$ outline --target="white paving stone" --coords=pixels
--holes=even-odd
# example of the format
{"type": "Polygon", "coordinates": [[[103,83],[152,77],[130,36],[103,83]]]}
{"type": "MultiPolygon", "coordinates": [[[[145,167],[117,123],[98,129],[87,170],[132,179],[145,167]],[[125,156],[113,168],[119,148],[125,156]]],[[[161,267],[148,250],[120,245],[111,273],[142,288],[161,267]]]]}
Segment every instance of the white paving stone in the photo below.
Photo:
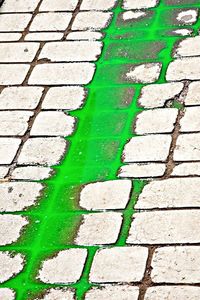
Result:
{"type": "Polygon", "coordinates": [[[69,24],[69,23],[71,19],[72,15],[71,13],[59,12],[51,12],[49,13],[40,13],[36,15],[30,27],[30,31],[50,31],[65,30],[69,24]]]}
{"type": "Polygon", "coordinates": [[[148,8],[155,7],[159,1],[157,0],[139,0],[141,1],[135,0],[123,0],[123,8],[126,9],[143,9],[148,8]]]}
{"type": "Polygon", "coordinates": [[[186,57],[184,58],[175,60],[170,63],[167,70],[166,79],[169,81],[177,81],[187,79],[192,80],[196,80],[200,79],[200,70],[198,67],[200,63],[200,57],[186,57]]]}
{"type": "Polygon", "coordinates": [[[65,63],[59,64],[61,63],[47,64],[37,65],[34,69],[31,75],[29,80],[29,84],[34,84],[39,85],[37,84],[52,85],[63,84],[68,85],[87,84],[92,80],[94,73],[95,69],[95,65],[93,63],[89,63],[85,62],[87,63],[65,63]]]}
{"type": "Polygon", "coordinates": [[[177,140],[176,147],[174,151],[174,161],[191,161],[200,160],[200,133],[192,133],[188,134],[183,134],[179,135],[177,140]]]}
{"type": "Polygon", "coordinates": [[[176,120],[178,113],[178,109],[174,108],[161,108],[159,109],[147,110],[142,112],[137,115],[135,127],[135,133],[139,135],[145,134],[156,133],[170,133],[173,131],[176,120]]]}
{"type": "Polygon", "coordinates": [[[116,209],[121,209],[125,208],[129,200],[132,186],[132,182],[129,180],[110,180],[112,181],[98,182],[89,184],[84,187],[81,192],[80,197],[80,206],[88,210],[93,210],[116,209]]]}
{"type": "Polygon", "coordinates": [[[88,40],[90,41],[95,40],[99,40],[103,38],[104,36],[104,34],[100,32],[94,31],[74,31],[70,32],[67,36],[67,40],[88,40]]]}
{"type": "Polygon", "coordinates": [[[6,175],[9,169],[9,167],[3,167],[5,166],[1,167],[0,165],[0,179],[4,178],[6,175]]]}
{"type": "Polygon", "coordinates": [[[184,102],[185,106],[196,105],[200,105],[200,81],[194,81],[196,82],[191,82],[189,86],[187,96],[186,94],[185,100],[184,102]]]}
{"type": "MultiPolygon", "coordinates": [[[[24,259],[22,255],[20,254],[14,254],[10,252],[10,253],[6,251],[7,252],[2,252],[1,250],[0,255],[0,283],[2,283],[13,277],[17,274],[22,271],[24,262],[24,259]]],[[[5,300],[5,298],[0,298],[3,300],[5,300]]],[[[1,292],[0,295],[1,297],[1,292]]],[[[11,292],[10,294],[12,295],[11,292]]]]}
{"type": "Polygon", "coordinates": [[[89,12],[79,12],[76,17],[74,21],[72,26],[72,30],[88,30],[92,29],[97,30],[105,28],[108,26],[112,16],[112,13],[108,12],[91,11],[89,12]]]}
{"type": "Polygon", "coordinates": [[[101,53],[102,47],[102,42],[96,41],[65,41],[63,42],[55,42],[47,43],[42,50],[41,55],[40,53],[39,59],[44,59],[42,58],[48,59],[53,62],[73,62],[73,61],[77,62],[92,61],[96,61],[99,57],[101,53]]]}
{"type": "Polygon", "coordinates": [[[199,230],[200,222],[200,210],[178,210],[143,212],[137,213],[133,215],[133,220],[129,234],[127,242],[131,244],[166,244],[199,243],[200,239],[200,234],[199,230]]]}
{"type": "Polygon", "coordinates": [[[29,180],[41,180],[49,178],[52,175],[53,171],[52,169],[48,167],[30,166],[25,166],[21,167],[16,167],[12,173],[12,179],[29,180]]]}
{"type": "Polygon", "coordinates": [[[200,107],[189,107],[185,109],[185,113],[183,117],[180,122],[181,127],[180,130],[182,132],[192,132],[190,131],[196,132],[200,131],[200,122],[199,118],[200,112],[200,107]]]}
{"type": "Polygon", "coordinates": [[[156,250],[152,262],[152,271],[151,275],[153,282],[160,283],[160,282],[173,283],[199,283],[200,279],[200,257],[199,255],[200,251],[200,247],[185,246],[180,247],[164,247],[156,250]]]}
{"type": "Polygon", "coordinates": [[[167,159],[170,147],[171,141],[171,136],[169,135],[165,135],[159,134],[157,135],[137,136],[130,139],[130,141],[125,145],[123,153],[123,161],[126,162],[139,162],[160,161],[164,161],[167,159]]]}
{"type": "Polygon", "coordinates": [[[28,207],[35,204],[37,200],[41,194],[43,188],[42,184],[38,183],[30,182],[5,182],[0,184],[0,210],[1,212],[10,211],[18,211],[23,210],[28,207]]]}
{"type": "Polygon", "coordinates": [[[124,285],[104,285],[106,286],[102,286],[99,288],[93,288],[86,293],[85,300],[95,300],[93,299],[100,300],[137,300],[138,298],[139,292],[139,288],[134,286],[124,285]]]}
{"type": "Polygon", "coordinates": [[[28,72],[30,66],[27,64],[0,64],[0,85],[9,85],[22,84],[25,77],[28,72]]]}
{"type": "Polygon", "coordinates": [[[169,299],[178,300],[199,300],[200,287],[190,286],[154,286],[156,287],[151,287],[147,289],[144,300],[161,300],[159,299],[166,300],[171,300],[169,299]]]}
{"type": "Polygon", "coordinates": [[[76,7],[78,3],[78,0],[61,0],[57,1],[47,0],[43,0],[41,5],[40,7],[40,11],[73,11],[76,7]]]}
{"type": "Polygon", "coordinates": [[[26,27],[28,24],[30,20],[32,15],[30,14],[1,14],[0,23],[0,31],[10,32],[15,31],[23,31],[26,27]]]}
{"type": "Polygon", "coordinates": [[[19,146],[21,142],[21,140],[16,138],[0,138],[0,164],[11,164],[17,152],[19,146]]]}
{"type": "Polygon", "coordinates": [[[136,282],[142,280],[144,274],[148,253],[148,249],[143,247],[113,247],[115,248],[104,249],[98,250],[94,258],[91,269],[89,278],[91,282],[99,283],[120,282],[125,282],[129,283],[132,282],[136,282]]]}
{"type": "Polygon", "coordinates": [[[61,40],[62,36],[63,38],[63,33],[57,32],[31,32],[33,33],[28,33],[25,37],[25,41],[46,41],[61,40]]]}
{"type": "Polygon", "coordinates": [[[194,9],[190,9],[188,10],[184,10],[179,13],[178,12],[177,19],[177,20],[181,22],[183,24],[192,24],[196,22],[197,20],[198,15],[198,11],[194,9]]]}
{"type": "Polygon", "coordinates": [[[200,178],[172,178],[160,181],[153,181],[145,186],[142,192],[139,196],[138,201],[135,206],[135,209],[142,209],[165,208],[188,207],[196,207],[200,206],[200,196],[199,192],[200,178]]]}
{"type": "Polygon", "coordinates": [[[49,290],[48,290],[46,294],[41,298],[42,297],[35,299],[38,300],[69,300],[74,300],[74,293],[71,289],[63,288],[53,288],[49,290]]]}
{"type": "Polygon", "coordinates": [[[141,94],[138,101],[139,105],[140,105],[146,108],[151,108],[162,107],[164,106],[166,101],[170,99],[172,99],[179,94],[182,90],[184,86],[183,83],[179,82],[175,82],[170,83],[158,84],[153,84],[142,87],[141,94]]]}
{"type": "Polygon", "coordinates": [[[161,67],[162,67],[160,63],[147,63],[145,64],[138,65],[134,67],[131,67],[129,71],[129,72],[126,73],[126,77],[128,81],[136,83],[152,83],[158,80],[158,79],[160,75],[161,67]]]}
{"type": "Polygon", "coordinates": [[[200,174],[200,164],[199,162],[189,163],[185,162],[187,163],[181,163],[175,166],[171,175],[172,176],[188,176],[192,175],[195,176],[195,175],[199,176],[200,174]]]}
{"type": "Polygon", "coordinates": [[[194,36],[196,37],[191,37],[183,40],[179,43],[174,55],[175,57],[184,56],[196,56],[200,55],[200,36],[194,36]]]}
{"type": "Polygon", "coordinates": [[[21,33],[14,33],[8,32],[10,33],[0,33],[0,39],[1,43],[3,41],[18,41],[20,39],[21,35],[21,33]]]}
{"type": "Polygon", "coordinates": [[[101,213],[87,214],[83,216],[83,221],[79,229],[77,236],[75,240],[75,243],[79,245],[89,245],[108,244],[115,243],[117,240],[120,230],[122,222],[122,214],[117,212],[105,212],[101,213]]]}
{"type": "Polygon", "coordinates": [[[122,19],[125,21],[129,20],[136,19],[146,16],[146,13],[142,11],[127,11],[122,14],[122,19]]]}
{"type": "Polygon", "coordinates": [[[0,239],[0,244],[1,246],[5,245],[10,244],[17,241],[21,234],[21,232],[28,223],[28,222],[26,218],[19,215],[15,215],[7,214],[5,215],[0,215],[0,230],[1,234],[0,239]]]}
{"type": "Polygon", "coordinates": [[[173,34],[183,36],[188,36],[189,35],[190,36],[191,35],[193,31],[190,29],[179,29],[172,31],[173,34]]]}
{"type": "Polygon", "coordinates": [[[31,62],[34,58],[38,49],[39,49],[39,43],[29,43],[25,42],[23,43],[1,43],[0,46],[0,62],[10,62],[8,63],[15,62],[31,62]]]}
{"type": "Polygon", "coordinates": [[[121,167],[118,174],[118,177],[125,178],[137,178],[154,177],[158,177],[164,175],[165,169],[165,164],[159,163],[131,163],[133,164],[128,164],[121,167]]]}
{"type": "Polygon", "coordinates": [[[67,113],[56,111],[46,111],[44,112],[40,112],[37,116],[32,127],[30,134],[32,136],[68,136],[72,134],[75,128],[75,118],[66,114],[67,113]]]}
{"type": "Polygon", "coordinates": [[[0,135],[3,136],[11,136],[13,135],[18,136],[22,136],[26,131],[28,127],[28,122],[30,118],[33,114],[32,112],[24,111],[0,111],[0,135]]]}
{"type": "Polygon", "coordinates": [[[100,10],[100,11],[112,9],[116,3],[118,1],[114,0],[83,0],[80,9],[83,10],[100,10]]]}
{"type": "Polygon", "coordinates": [[[86,97],[86,91],[83,87],[77,86],[70,86],[66,87],[54,87],[50,88],[45,97],[42,104],[42,109],[57,109],[62,110],[60,109],[67,110],[74,110],[78,109],[82,106],[84,101],[86,97]]]}
{"type": "Polygon", "coordinates": [[[83,269],[87,255],[87,250],[85,249],[79,249],[71,248],[73,249],[69,249],[61,251],[55,256],[43,262],[42,267],[39,272],[38,278],[42,281],[46,283],[54,283],[61,284],[72,283],[76,282],[80,279],[83,269]]]}
{"type": "Polygon", "coordinates": [[[36,7],[39,2],[39,0],[16,0],[5,0],[2,5],[0,10],[1,14],[3,12],[12,12],[10,13],[17,12],[32,12],[34,11],[36,7]]]}
{"type": "Polygon", "coordinates": [[[58,137],[51,137],[47,138],[29,138],[25,143],[19,156],[18,160],[18,164],[25,165],[44,165],[49,166],[58,164],[62,158],[65,153],[65,152],[67,145],[65,139],[58,137]]]}
{"type": "Polygon", "coordinates": [[[0,288],[0,299],[5,300],[15,300],[15,295],[14,291],[8,288],[0,288]]]}

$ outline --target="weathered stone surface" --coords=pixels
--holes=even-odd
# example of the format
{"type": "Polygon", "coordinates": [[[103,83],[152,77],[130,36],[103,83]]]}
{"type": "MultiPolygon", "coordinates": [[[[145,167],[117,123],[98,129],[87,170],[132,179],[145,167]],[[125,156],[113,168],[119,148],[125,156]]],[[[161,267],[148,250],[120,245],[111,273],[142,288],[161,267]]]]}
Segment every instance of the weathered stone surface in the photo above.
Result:
{"type": "Polygon", "coordinates": [[[187,25],[195,23],[197,20],[198,15],[198,11],[194,9],[190,9],[188,10],[184,10],[179,13],[178,12],[177,19],[181,24],[187,24],[187,25]]]}
{"type": "Polygon", "coordinates": [[[104,212],[102,213],[87,214],[83,216],[83,221],[80,227],[75,240],[75,243],[79,245],[91,245],[106,244],[110,244],[115,243],[118,237],[120,230],[122,222],[122,214],[117,212],[104,212]]]}
{"type": "Polygon", "coordinates": [[[173,131],[176,120],[178,113],[178,109],[174,108],[163,108],[158,109],[148,110],[142,112],[137,115],[135,126],[134,125],[135,130],[134,130],[136,134],[140,135],[140,134],[161,133],[170,133],[173,131]]]}
{"type": "MultiPolygon", "coordinates": [[[[24,259],[22,255],[20,254],[13,254],[12,252],[4,251],[6,252],[1,251],[0,254],[0,283],[2,283],[6,281],[11,278],[17,274],[21,271],[22,271],[24,263],[23,264],[24,259]]],[[[6,298],[0,298],[3,300],[6,298]]],[[[0,294],[1,296],[1,292],[0,294]]]]}
{"type": "Polygon", "coordinates": [[[41,268],[39,272],[38,278],[42,281],[46,283],[49,283],[64,284],[77,282],[81,276],[84,265],[87,255],[87,250],[85,249],[78,249],[72,248],[65,250],[61,251],[52,258],[50,258],[44,261],[41,268]]]}
{"type": "Polygon", "coordinates": [[[174,30],[171,32],[173,35],[184,36],[190,36],[192,34],[193,30],[192,29],[188,29],[184,28],[186,29],[180,29],[174,30]]]}
{"type": "Polygon", "coordinates": [[[70,300],[74,300],[74,291],[68,288],[52,288],[47,291],[47,293],[41,298],[42,297],[35,299],[38,300],[66,300],[64,299],[70,300]]]}
{"type": "Polygon", "coordinates": [[[151,275],[153,282],[160,283],[160,282],[173,283],[199,283],[200,279],[200,260],[199,251],[200,251],[199,247],[189,246],[183,246],[179,247],[164,247],[156,250],[152,262],[152,267],[153,267],[151,275]]]}
{"type": "Polygon", "coordinates": [[[123,0],[123,8],[126,9],[141,9],[150,8],[156,6],[158,4],[159,0],[140,0],[139,2],[136,0],[123,0]]]}
{"type": "Polygon", "coordinates": [[[104,34],[102,32],[92,31],[74,31],[70,32],[67,36],[67,40],[88,40],[90,41],[95,40],[99,40],[103,38],[104,34]]]}
{"type": "Polygon", "coordinates": [[[172,99],[182,91],[183,87],[184,86],[182,82],[175,82],[177,83],[171,82],[173,83],[156,84],[148,85],[143,87],[141,91],[141,94],[138,101],[139,105],[144,106],[142,107],[149,108],[162,107],[164,106],[166,101],[170,99],[172,99]]]}
{"type": "Polygon", "coordinates": [[[195,243],[200,243],[200,234],[199,230],[200,222],[200,210],[193,210],[181,210],[163,211],[143,212],[134,214],[132,223],[129,235],[127,242],[131,244],[156,244],[195,243]]]}
{"type": "Polygon", "coordinates": [[[147,300],[161,300],[159,299],[166,300],[171,300],[169,299],[177,300],[181,300],[179,299],[186,300],[198,300],[199,298],[200,289],[199,287],[189,286],[154,286],[156,287],[152,287],[148,288],[144,299],[147,300]]]}
{"type": "Polygon", "coordinates": [[[184,134],[180,135],[179,136],[177,140],[176,147],[174,153],[174,160],[177,161],[187,161],[200,160],[200,133],[192,133],[188,134],[184,134]]]}
{"type": "Polygon", "coordinates": [[[91,269],[89,278],[91,282],[97,283],[122,282],[127,282],[127,283],[140,281],[143,277],[145,269],[148,253],[148,249],[143,247],[113,247],[115,248],[103,249],[98,250],[94,258],[91,269]]]}
{"type": "Polygon", "coordinates": [[[38,49],[39,49],[39,43],[30,43],[24,42],[22,43],[1,43],[0,46],[0,62],[9,62],[7,63],[16,62],[31,62],[34,58],[38,49]]]}
{"type": "Polygon", "coordinates": [[[28,24],[30,20],[32,15],[30,14],[2,14],[0,20],[0,31],[8,32],[17,31],[23,31],[26,27],[28,24]]]}
{"type": "Polygon", "coordinates": [[[7,215],[0,215],[0,230],[1,234],[0,239],[0,244],[1,246],[13,243],[14,242],[19,238],[21,230],[28,224],[28,222],[26,218],[18,215],[5,214],[7,215]]]}
{"type": "Polygon", "coordinates": [[[125,178],[137,178],[154,177],[158,177],[163,175],[165,171],[165,164],[159,163],[131,163],[133,164],[128,164],[121,167],[118,174],[118,177],[125,178]]]}
{"type": "Polygon", "coordinates": [[[91,11],[89,12],[79,12],[76,17],[74,21],[72,26],[72,30],[97,30],[105,28],[108,26],[112,16],[112,13],[108,12],[91,11]]]}
{"type": "Polygon", "coordinates": [[[124,285],[104,285],[106,286],[102,286],[99,288],[93,288],[86,293],[85,300],[95,300],[93,299],[100,300],[123,300],[121,299],[128,300],[137,300],[138,298],[139,292],[139,288],[134,286],[124,285]]]}
{"type": "Polygon", "coordinates": [[[32,112],[24,111],[0,111],[0,135],[3,136],[23,136],[26,131],[28,127],[28,122],[30,118],[33,114],[32,112]]]}
{"type": "Polygon", "coordinates": [[[135,206],[136,209],[142,209],[165,208],[188,207],[196,207],[200,206],[200,194],[199,192],[200,178],[171,178],[166,180],[158,181],[153,181],[148,184],[144,187],[142,192],[139,196],[138,200],[135,206]]]}
{"type": "Polygon", "coordinates": [[[72,15],[71,13],[61,12],[50,12],[48,13],[40,13],[36,15],[30,27],[30,31],[52,31],[65,30],[69,24],[69,23],[71,19],[72,15]]]}
{"type": "Polygon", "coordinates": [[[162,67],[160,63],[148,63],[144,64],[138,65],[137,66],[130,68],[129,72],[125,74],[128,81],[136,83],[152,83],[158,80],[158,79],[160,75],[161,67],[162,67]]]}
{"type": "Polygon", "coordinates": [[[2,42],[7,41],[5,42],[10,41],[18,41],[20,39],[21,35],[21,33],[14,33],[8,32],[10,33],[0,33],[0,41],[2,42]]]}
{"type": "Polygon", "coordinates": [[[40,7],[40,11],[73,11],[76,7],[77,3],[78,5],[78,0],[64,0],[54,1],[56,2],[49,0],[43,0],[41,5],[40,7]]]}
{"type": "Polygon", "coordinates": [[[127,204],[129,200],[130,195],[132,186],[131,180],[110,180],[112,181],[98,182],[89,184],[84,187],[81,192],[80,197],[80,206],[88,210],[94,210],[115,209],[124,209],[127,204]]]}
{"type": "Polygon", "coordinates": [[[29,65],[27,64],[0,64],[0,85],[9,85],[22,84],[29,69],[29,65]]]}
{"type": "Polygon", "coordinates": [[[42,180],[50,177],[53,172],[53,170],[52,169],[48,167],[30,166],[25,166],[21,167],[16,167],[12,173],[12,179],[29,180],[42,180]]]}
{"type": "Polygon", "coordinates": [[[177,59],[171,62],[168,67],[166,76],[166,80],[171,81],[178,81],[186,79],[192,80],[196,80],[200,79],[200,70],[198,67],[200,63],[200,57],[184,57],[186,58],[178,59],[177,59]]]}
{"type": "Polygon", "coordinates": [[[58,41],[62,39],[63,35],[63,33],[59,32],[30,32],[32,33],[28,33],[25,37],[25,41],[51,41],[58,40],[58,41]]]}
{"type": "Polygon", "coordinates": [[[200,107],[189,107],[185,109],[185,113],[183,117],[180,122],[181,127],[180,130],[182,132],[196,132],[200,131],[200,121],[199,117],[200,113],[200,107]]]}
{"type": "Polygon", "coordinates": [[[8,288],[0,288],[0,298],[3,300],[15,300],[15,295],[14,291],[8,288]]]}
{"type": "Polygon", "coordinates": [[[146,16],[146,13],[142,11],[127,11],[122,14],[122,19],[125,21],[134,19],[138,19],[142,17],[146,16]]]}
{"type": "Polygon", "coordinates": [[[17,12],[32,12],[34,11],[36,7],[39,2],[39,0],[31,0],[33,1],[26,0],[22,1],[18,0],[19,1],[11,0],[5,0],[2,5],[1,8],[1,13],[4,12],[4,13],[6,12],[10,13],[17,12]]]}
{"type": "Polygon", "coordinates": [[[175,166],[171,175],[172,176],[186,176],[195,175],[199,176],[200,174],[200,164],[199,162],[189,163],[185,162],[187,163],[181,163],[175,166]]]}
{"type": "Polygon", "coordinates": [[[131,139],[125,146],[123,153],[123,158],[124,162],[139,162],[160,161],[164,161],[166,160],[168,155],[171,142],[171,136],[169,135],[163,135],[159,134],[157,135],[139,136],[132,138],[131,139]]]}
{"type": "Polygon", "coordinates": [[[184,56],[199,56],[200,54],[200,36],[194,36],[196,37],[191,37],[183,40],[179,43],[177,49],[175,51],[174,55],[175,57],[184,56]]]}
{"type": "Polygon", "coordinates": [[[186,105],[184,106],[196,105],[200,105],[200,81],[195,81],[197,82],[191,82],[189,85],[188,92],[185,98],[184,104],[186,105]]]}
{"type": "Polygon", "coordinates": [[[83,0],[80,9],[83,10],[101,10],[99,11],[109,10],[113,8],[117,1],[115,0],[83,0]]]}
{"type": "Polygon", "coordinates": [[[21,142],[21,140],[16,138],[0,138],[0,164],[11,164],[17,152],[19,146],[21,142]]]}

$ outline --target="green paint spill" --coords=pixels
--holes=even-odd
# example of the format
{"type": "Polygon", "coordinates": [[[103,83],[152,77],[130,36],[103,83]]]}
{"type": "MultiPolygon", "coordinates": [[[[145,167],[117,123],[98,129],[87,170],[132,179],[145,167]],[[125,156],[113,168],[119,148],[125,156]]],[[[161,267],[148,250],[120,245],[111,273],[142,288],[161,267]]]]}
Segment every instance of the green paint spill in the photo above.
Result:
{"type": "MultiPolygon", "coordinates": [[[[189,7],[200,7],[195,0],[189,5],[166,6],[171,0],[164,0],[157,8],[149,9],[145,18],[134,21],[121,21],[122,10],[119,5],[113,10],[114,18],[109,28],[105,30],[107,34],[104,40],[104,49],[101,57],[96,64],[97,68],[95,76],[92,83],[88,85],[88,97],[85,105],[81,110],[69,113],[78,118],[78,128],[74,135],[68,139],[71,147],[61,165],[56,167],[56,176],[46,181],[47,187],[43,198],[37,206],[21,214],[29,217],[30,224],[20,240],[14,244],[0,248],[4,250],[15,250],[25,255],[26,263],[24,270],[14,278],[0,286],[13,288],[17,293],[17,300],[32,299],[46,288],[59,285],[48,285],[39,282],[35,279],[42,260],[63,249],[79,246],[73,245],[73,240],[75,236],[83,214],[88,212],[81,210],[78,205],[78,199],[82,185],[93,181],[117,179],[117,172],[121,164],[121,156],[125,142],[134,135],[132,127],[136,114],[143,110],[136,105],[143,84],[132,84],[126,80],[124,76],[130,65],[147,62],[161,62],[163,66],[158,83],[165,82],[166,69],[171,59],[171,53],[174,43],[182,37],[169,35],[169,31],[178,27],[174,22],[174,11],[189,7]]],[[[134,210],[134,204],[145,183],[140,180],[134,180],[132,195],[129,203],[123,213],[124,218],[122,228],[116,246],[125,246],[134,210]]],[[[77,300],[83,299],[86,291],[92,286],[88,279],[92,261],[98,246],[84,247],[88,249],[88,257],[80,282],[68,286],[76,289],[77,300]]],[[[200,25],[199,20],[193,27],[195,36],[200,25]]],[[[187,28],[192,26],[180,26],[180,28],[187,28]]]]}

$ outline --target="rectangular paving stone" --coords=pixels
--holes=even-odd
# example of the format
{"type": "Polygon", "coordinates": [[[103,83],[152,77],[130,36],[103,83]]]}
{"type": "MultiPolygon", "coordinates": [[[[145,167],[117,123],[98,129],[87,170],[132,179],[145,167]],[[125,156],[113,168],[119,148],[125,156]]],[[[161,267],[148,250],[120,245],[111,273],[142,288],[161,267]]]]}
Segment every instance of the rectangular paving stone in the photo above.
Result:
{"type": "Polygon", "coordinates": [[[106,285],[102,286],[102,284],[100,288],[95,288],[95,287],[88,291],[85,296],[85,300],[95,300],[93,299],[100,300],[123,300],[121,299],[128,300],[137,300],[138,298],[139,292],[139,288],[134,286],[124,285],[106,285]]]}
{"type": "Polygon", "coordinates": [[[137,65],[133,67],[131,66],[126,74],[126,79],[128,82],[137,83],[152,83],[158,80],[159,78],[162,66],[161,63],[145,63],[143,64],[137,65]]]}
{"type": "Polygon", "coordinates": [[[0,111],[0,135],[3,136],[23,136],[26,131],[28,127],[28,122],[30,118],[33,114],[32,112],[24,111],[0,111]]]}
{"type": "MultiPolygon", "coordinates": [[[[6,251],[1,251],[0,254],[0,283],[3,283],[16,275],[20,272],[21,272],[24,266],[24,257],[23,255],[6,251]]],[[[6,295],[5,298],[0,298],[3,300],[3,299],[6,300],[15,299],[12,297],[13,298],[8,298],[6,295]]],[[[1,293],[0,295],[1,297],[1,293]]]]}
{"type": "Polygon", "coordinates": [[[48,41],[61,40],[63,36],[63,33],[59,32],[31,32],[33,33],[28,33],[25,37],[25,41],[48,41]]]}
{"type": "Polygon", "coordinates": [[[55,63],[53,64],[47,64],[37,65],[34,69],[31,75],[29,80],[29,84],[44,85],[56,85],[61,84],[68,85],[87,84],[92,80],[94,73],[95,69],[95,65],[92,63],[55,63]]]}
{"type": "Polygon", "coordinates": [[[74,21],[72,26],[72,30],[97,30],[105,28],[108,26],[112,16],[112,13],[108,12],[91,11],[89,12],[79,12],[76,17],[74,21]]]}
{"type": "Polygon", "coordinates": [[[0,20],[0,31],[10,32],[15,31],[23,31],[26,27],[28,24],[30,20],[32,15],[30,14],[2,14],[0,20]]]}
{"type": "Polygon", "coordinates": [[[49,60],[53,62],[69,62],[73,61],[77,62],[92,61],[96,61],[99,57],[101,53],[102,47],[102,42],[96,41],[66,41],[62,42],[53,42],[45,44],[45,45],[39,57],[39,59],[43,59],[44,58],[49,60]]]}
{"type": "Polygon", "coordinates": [[[185,163],[181,163],[175,166],[171,175],[172,176],[196,176],[194,175],[199,176],[200,174],[200,163],[198,162],[187,162],[185,163]]]}
{"type": "Polygon", "coordinates": [[[161,163],[131,163],[126,165],[125,165],[120,168],[118,173],[118,177],[123,178],[139,178],[158,177],[164,175],[165,169],[166,168],[165,164],[161,163]]]}
{"type": "Polygon", "coordinates": [[[137,136],[130,139],[130,140],[125,146],[123,151],[123,155],[122,157],[124,162],[141,162],[160,161],[164,161],[167,159],[171,142],[171,136],[169,135],[163,135],[159,134],[157,135],[137,136]]]}
{"type": "Polygon", "coordinates": [[[192,246],[183,246],[179,247],[165,247],[156,249],[152,262],[152,271],[151,275],[153,282],[158,283],[162,282],[171,283],[199,283],[200,279],[200,247],[192,246]]]}
{"type": "Polygon", "coordinates": [[[1,297],[3,298],[1,299],[12,300],[15,298],[15,293],[12,289],[6,288],[0,288],[0,297],[1,297]]]}
{"type": "Polygon", "coordinates": [[[18,41],[20,39],[21,35],[21,33],[14,33],[8,32],[10,33],[0,33],[0,40],[1,42],[8,41],[18,41]]]}
{"type": "Polygon", "coordinates": [[[0,138],[0,164],[11,164],[17,152],[19,146],[21,142],[21,140],[17,138],[0,138]]]}
{"type": "Polygon", "coordinates": [[[36,15],[30,27],[30,31],[55,31],[62,30],[64,31],[67,27],[68,26],[71,19],[72,15],[71,13],[59,12],[52,12],[48,13],[40,13],[36,15]]]}
{"type": "Polygon", "coordinates": [[[145,271],[146,263],[148,255],[148,249],[144,247],[129,247],[123,246],[125,247],[115,247],[106,249],[106,248],[98,250],[97,251],[94,257],[89,277],[90,282],[95,283],[128,283],[141,281],[143,277],[145,271]]]}
{"type": "Polygon", "coordinates": [[[200,130],[200,121],[199,117],[200,113],[200,107],[187,107],[185,110],[184,116],[183,117],[180,121],[181,128],[180,129],[181,132],[199,132],[200,130]]]}
{"type": "Polygon", "coordinates": [[[179,135],[177,141],[174,153],[174,161],[191,161],[200,160],[200,133],[191,133],[189,134],[183,134],[179,135]]]}
{"type": "Polygon", "coordinates": [[[136,0],[123,0],[123,8],[126,9],[143,9],[150,8],[156,6],[159,2],[159,0],[140,0],[139,2],[136,0]]]}
{"type": "Polygon", "coordinates": [[[9,85],[22,84],[30,67],[28,64],[0,64],[0,85],[9,85]]]}
{"type": "Polygon", "coordinates": [[[200,105],[200,81],[193,81],[195,82],[191,82],[189,85],[188,91],[184,102],[185,106],[200,105]]]}
{"type": "Polygon", "coordinates": [[[181,300],[179,299],[186,300],[198,300],[199,298],[200,289],[199,287],[191,286],[154,286],[156,287],[151,287],[147,289],[144,300],[161,300],[159,299],[166,300],[172,299],[175,300],[181,300]]]}
{"type": "Polygon", "coordinates": [[[40,7],[40,11],[73,11],[76,7],[78,3],[78,0],[61,0],[57,1],[47,0],[43,0],[41,5],[40,7]]]}
{"type": "Polygon", "coordinates": [[[187,79],[190,80],[196,80],[200,79],[200,70],[198,67],[200,63],[200,57],[185,57],[187,58],[177,59],[175,60],[169,64],[166,75],[166,80],[169,81],[178,81],[187,79]]]}
{"type": "Polygon", "coordinates": [[[39,2],[39,0],[31,0],[33,1],[27,0],[17,0],[19,1],[13,0],[5,0],[2,5],[1,8],[1,14],[3,11],[3,13],[7,12],[11,13],[22,12],[33,12],[37,6],[39,2]]]}
{"type": "Polygon", "coordinates": [[[128,238],[126,243],[133,244],[179,244],[188,243],[188,244],[200,242],[200,233],[199,229],[200,223],[200,211],[195,209],[189,210],[177,210],[142,212],[134,214],[132,223],[128,238]]]}
{"type": "Polygon", "coordinates": [[[83,10],[99,10],[103,11],[105,10],[109,10],[113,8],[117,1],[115,0],[83,0],[80,9],[83,10]]]}
{"type": "Polygon", "coordinates": [[[7,63],[16,62],[32,62],[39,48],[39,43],[31,43],[24,42],[20,43],[0,43],[0,62],[9,62],[7,63]]]}
{"type": "Polygon", "coordinates": [[[73,31],[68,34],[66,39],[69,40],[87,40],[91,41],[95,40],[99,40],[103,39],[104,35],[104,33],[95,31],[73,31]]]}
{"type": "Polygon", "coordinates": [[[174,56],[176,57],[198,56],[200,55],[200,37],[198,36],[194,36],[196,37],[190,37],[185,39],[178,43],[177,47],[174,52],[174,56]]]}
{"type": "Polygon", "coordinates": [[[53,171],[52,169],[48,167],[32,166],[24,166],[20,167],[16,167],[12,173],[11,179],[25,180],[41,180],[49,178],[52,175],[53,171]]]}
{"type": "Polygon", "coordinates": [[[165,180],[159,181],[152,181],[143,188],[142,192],[139,196],[138,200],[135,206],[135,209],[146,209],[165,208],[169,208],[192,207],[196,207],[200,206],[200,194],[199,192],[200,178],[196,177],[191,178],[170,178],[165,180]]]}

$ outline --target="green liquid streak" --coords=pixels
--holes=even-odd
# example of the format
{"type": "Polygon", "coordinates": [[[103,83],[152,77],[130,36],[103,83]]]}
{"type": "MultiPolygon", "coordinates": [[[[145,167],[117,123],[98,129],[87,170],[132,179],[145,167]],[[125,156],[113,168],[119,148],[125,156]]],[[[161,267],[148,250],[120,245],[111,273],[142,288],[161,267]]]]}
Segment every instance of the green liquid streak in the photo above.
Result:
{"type": "MultiPolygon", "coordinates": [[[[36,206],[21,214],[29,217],[30,224],[21,238],[14,244],[0,248],[2,250],[14,250],[25,255],[26,263],[24,270],[14,278],[1,285],[1,287],[11,287],[17,292],[17,300],[31,299],[46,288],[62,285],[50,285],[41,283],[35,279],[42,261],[59,250],[75,247],[82,247],[72,244],[84,213],[90,213],[82,210],[78,205],[80,192],[83,185],[92,182],[103,180],[112,180],[117,179],[117,171],[122,164],[121,155],[127,140],[135,136],[132,127],[136,115],[144,109],[137,106],[137,101],[143,84],[133,84],[125,80],[124,76],[130,65],[147,62],[161,62],[163,66],[158,83],[164,83],[167,66],[172,61],[171,52],[175,42],[183,37],[166,35],[168,31],[180,28],[193,28],[195,36],[200,25],[200,20],[194,26],[182,26],[172,25],[174,10],[184,8],[200,7],[200,4],[183,5],[167,7],[163,0],[159,6],[149,10],[149,16],[140,20],[120,23],[118,19],[122,11],[120,3],[113,11],[114,15],[111,25],[105,31],[104,48],[101,57],[96,64],[97,69],[92,83],[86,86],[88,90],[88,97],[85,105],[81,110],[69,113],[78,118],[77,130],[73,136],[69,138],[70,144],[69,150],[61,165],[55,167],[56,175],[45,182],[47,188],[42,199],[36,206]]],[[[145,183],[141,180],[134,180],[131,198],[127,206],[123,211],[123,222],[119,238],[115,245],[120,246],[125,246],[134,211],[134,205],[145,183]]],[[[88,256],[81,279],[76,284],[66,285],[76,289],[76,296],[78,300],[84,299],[84,294],[93,285],[89,283],[89,274],[94,255],[100,246],[88,246],[88,256]]]]}

